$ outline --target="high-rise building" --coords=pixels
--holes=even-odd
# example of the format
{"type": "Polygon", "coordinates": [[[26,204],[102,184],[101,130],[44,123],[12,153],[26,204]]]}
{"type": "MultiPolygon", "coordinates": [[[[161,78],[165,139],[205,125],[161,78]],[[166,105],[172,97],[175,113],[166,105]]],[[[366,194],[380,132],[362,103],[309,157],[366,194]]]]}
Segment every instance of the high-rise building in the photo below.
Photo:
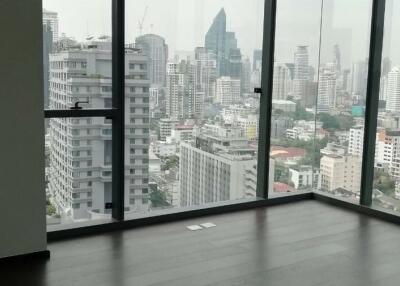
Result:
{"type": "Polygon", "coordinates": [[[240,49],[237,46],[237,40],[234,32],[226,32],[226,14],[224,9],[222,8],[214,19],[213,22],[205,36],[205,48],[216,55],[217,67],[217,76],[230,76],[234,78],[241,78],[241,60],[242,58],[240,49]]]}
{"type": "MultiPolygon", "coordinates": [[[[106,205],[112,201],[111,166],[112,132],[110,120],[99,117],[93,118],[54,118],[50,120],[49,134],[50,140],[50,156],[49,189],[52,201],[63,218],[74,220],[94,218],[100,216],[108,215],[111,211],[106,205]]],[[[92,108],[108,108],[112,107],[111,48],[111,42],[91,42],[79,49],[71,49],[50,55],[50,108],[61,109],[68,109],[77,101],[89,101],[88,106],[92,108]]],[[[149,209],[148,174],[149,118],[149,82],[147,78],[146,57],[139,52],[130,50],[125,53],[125,61],[127,72],[125,81],[126,121],[125,153],[127,154],[125,164],[125,201],[126,211],[135,212],[149,209]]]]}
{"type": "Polygon", "coordinates": [[[43,18],[43,25],[46,25],[51,27],[52,34],[52,39],[53,43],[57,42],[59,37],[59,30],[58,26],[59,24],[58,13],[56,12],[54,12],[44,9],[42,14],[43,18]]]}
{"type": "Polygon", "coordinates": [[[360,62],[353,63],[352,67],[351,76],[351,90],[352,94],[360,99],[365,99],[367,83],[368,69],[367,61],[358,61],[360,62]]]}
{"type": "Polygon", "coordinates": [[[196,88],[196,92],[204,92],[204,101],[211,102],[215,99],[215,93],[217,73],[217,67],[216,56],[203,47],[197,47],[195,50],[195,66],[196,70],[195,77],[196,88]]]}
{"type": "Polygon", "coordinates": [[[252,65],[253,71],[260,70],[261,70],[262,66],[262,50],[254,50],[253,55],[253,67],[252,65]]]}
{"type": "Polygon", "coordinates": [[[221,77],[217,79],[216,86],[216,102],[222,105],[228,105],[232,104],[237,103],[240,101],[241,88],[241,84],[240,79],[235,79],[228,77],[221,77]]]}
{"type": "Polygon", "coordinates": [[[44,107],[45,109],[49,107],[49,56],[52,51],[53,47],[53,33],[51,29],[51,26],[47,24],[43,24],[43,77],[44,99],[44,107]]]}
{"type": "Polygon", "coordinates": [[[251,67],[251,63],[249,58],[244,58],[246,59],[242,60],[242,66],[241,73],[242,71],[241,80],[241,85],[242,93],[248,93],[252,92],[251,87],[251,74],[252,72],[251,67]]]}
{"type": "Polygon", "coordinates": [[[205,92],[200,91],[196,91],[196,66],[189,61],[182,61],[178,63],[167,63],[167,84],[166,107],[166,113],[168,117],[175,119],[180,119],[197,118],[201,117],[203,111],[205,92]]]}
{"type": "Polygon", "coordinates": [[[226,75],[236,79],[241,79],[242,73],[242,57],[240,49],[236,48],[231,48],[229,53],[228,55],[227,66],[227,70],[226,75]]]}
{"type": "Polygon", "coordinates": [[[337,74],[340,74],[342,69],[341,60],[341,55],[340,48],[338,44],[335,44],[334,47],[334,54],[333,61],[335,68],[335,70],[337,74]]]}
{"type": "Polygon", "coordinates": [[[220,77],[220,75],[225,75],[226,71],[225,63],[226,61],[226,14],[224,9],[222,8],[214,19],[212,24],[205,36],[205,48],[216,55],[217,65],[217,73],[220,77]]]}
{"type": "Polygon", "coordinates": [[[288,95],[291,91],[292,79],[291,72],[287,64],[281,63],[275,63],[274,65],[273,80],[273,99],[279,99],[286,100],[288,95]]]}
{"type": "Polygon", "coordinates": [[[381,75],[383,76],[387,76],[390,71],[391,71],[392,67],[392,63],[390,59],[391,58],[386,57],[384,59],[383,57],[382,64],[382,71],[381,75]]]}
{"type": "Polygon", "coordinates": [[[151,84],[164,87],[166,84],[166,67],[168,59],[168,47],[165,42],[165,39],[160,36],[153,34],[146,34],[136,38],[136,48],[142,49],[144,54],[148,57],[149,76],[150,78],[151,84]]]}
{"type": "Polygon", "coordinates": [[[307,84],[310,80],[310,76],[309,57],[308,50],[307,46],[298,46],[296,51],[294,55],[294,71],[293,88],[293,92],[294,98],[300,100],[304,98],[307,94],[307,84]]]}
{"type": "Polygon", "coordinates": [[[321,71],[319,76],[318,93],[317,112],[329,112],[330,109],[334,109],[336,106],[336,73],[328,69],[323,68],[321,71]]]}
{"type": "Polygon", "coordinates": [[[390,71],[388,75],[387,92],[387,97],[386,110],[392,112],[399,112],[400,110],[400,69],[399,67],[395,67],[390,71]]]}

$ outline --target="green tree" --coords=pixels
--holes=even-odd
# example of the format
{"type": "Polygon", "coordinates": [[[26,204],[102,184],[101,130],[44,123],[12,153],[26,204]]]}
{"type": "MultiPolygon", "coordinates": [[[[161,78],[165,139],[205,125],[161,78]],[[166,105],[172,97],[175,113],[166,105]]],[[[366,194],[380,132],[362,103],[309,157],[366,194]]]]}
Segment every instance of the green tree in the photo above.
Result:
{"type": "Polygon", "coordinates": [[[374,173],[374,188],[375,188],[382,192],[386,195],[392,197],[394,197],[395,193],[395,182],[389,174],[380,170],[374,173]]]}
{"type": "Polygon", "coordinates": [[[158,190],[153,190],[150,194],[150,200],[153,207],[163,207],[171,205],[167,202],[166,194],[157,189],[158,190]]]}
{"type": "Polygon", "coordinates": [[[318,117],[319,121],[323,122],[323,128],[329,130],[349,130],[354,124],[354,120],[352,116],[346,115],[342,115],[334,116],[328,113],[320,113],[318,117]]]}

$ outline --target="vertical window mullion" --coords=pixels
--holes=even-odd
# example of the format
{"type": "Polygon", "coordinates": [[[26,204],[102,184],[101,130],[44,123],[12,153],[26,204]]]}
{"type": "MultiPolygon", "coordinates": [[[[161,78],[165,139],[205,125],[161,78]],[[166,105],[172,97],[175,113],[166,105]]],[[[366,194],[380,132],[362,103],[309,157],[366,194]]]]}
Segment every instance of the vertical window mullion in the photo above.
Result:
{"type": "Polygon", "coordinates": [[[372,196],[374,172],[375,154],[377,123],[378,110],[380,86],[381,66],[382,54],[383,38],[385,14],[385,6],[386,0],[374,0],[372,7],[371,30],[368,69],[367,88],[366,101],[365,124],[363,158],[362,167],[360,203],[369,206],[372,202],[372,196]]]}
{"type": "Polygon", "coordinates": [[[112,0],[112,102],[113,106],[117,111],[112,123],[112,208],[112,217],[117,220],[124,220],[124,179],[125,175],[124,170],[124,141],[125,135],[124,108],[125,102],[124,98],[125,76],[125,54],[125,41],[124,37],[125,13],[125,0],[112,0]]]}
{"type": "Polygon", "coordinates": [[[270,128],[272,100],[273,78],[274,55],[275,43],[276,10],[276,4],[277,0],[266,0],[264,8],[264,17],[263,38],[261,82],[260,103],[259,135],[257,183],[257,197],[268,198],[269,175],[270,141],[270,128]]]}

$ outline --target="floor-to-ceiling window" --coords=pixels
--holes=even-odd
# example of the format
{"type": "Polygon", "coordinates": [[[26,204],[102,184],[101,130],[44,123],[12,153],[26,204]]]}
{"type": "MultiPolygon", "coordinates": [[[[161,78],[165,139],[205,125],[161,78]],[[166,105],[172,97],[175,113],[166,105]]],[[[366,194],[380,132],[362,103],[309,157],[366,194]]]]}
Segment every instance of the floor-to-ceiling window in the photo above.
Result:
{"type": "Polygon", "coordinates": [[[384,28],[384,36],[381,67],[381,75],[376,136],[374,185],[373,188],[373,206],[396,212],[400,211],[400,55],[399,51],[400,45],[396,32],[400,30],[400,20],[396,17],[400,15],[400,1],[386,1],[386,8],[384,28]]]}
{"type": "Polygon", "coordinates": [[[260,108],[259,97],[253,90],[261,84],[261,66],[263,35],[264,1],[220,0],[216,1],[204,0],[167,1],[159,0],[125,0],[125,6],[126,80],[125,99],[125,144],[125,200],[126,218],[130,218],[182,208],[201,207],[256,198],[258,133],[260,108]]]}
{"type": "Polygon", "coordinates": [[[300,191],[311,191],[318,183],[319,172],[315,169],[318,159],[314,149],[314,143],[323,143],[322,126],[315,126],[315,109],[317,94],[318,77],[316,76],[319,62],[319,48],[321,12],[321,1],[309,0],[294,1],[288,0],[277,0],[275,42],[272,93],[268,96],[272,97],[272,112],[270,122],[270,156],[271,160],[270,169],[273,175],[269,188],[269,196],[285,195],[300,191]]]}
{"type": "Polygon", "coordinates": [[[358,0],[347,1],[341,0],[323,0],[322,8],[320,55],[318,68],[315,72],[315,78],[318,83],[316,88],[317,98],[313,107],[315,114],[315,137],[314,141],[315,155],[314,168],[316,183],[315,189],[350,201],[358,204],[360,197],[361,179],[367,85],[371,21],[372,1],[358,0]]]}
{"type": "Polygon", "coordinates": [[[111,217],[112,195],[112,120],[107,117],[111,112],[112,104],[112,85],[111,20],[111,1],[81,1],[43,0],[43,49],[44,71],[44,107],[47,111],[45,115],[46,176],[47,220],[49,229],[57,229],[76,223],[109,221],[111,217]]]}

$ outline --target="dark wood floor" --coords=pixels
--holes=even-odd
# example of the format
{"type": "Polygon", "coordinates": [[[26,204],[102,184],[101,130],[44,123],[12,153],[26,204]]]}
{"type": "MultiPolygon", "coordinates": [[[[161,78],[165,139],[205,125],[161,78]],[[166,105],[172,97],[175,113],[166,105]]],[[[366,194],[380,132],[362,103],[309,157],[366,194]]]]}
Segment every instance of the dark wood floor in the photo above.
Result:
{"type": "Polygon", "coordinates": [[[271,207],[239,212],[160,225],[53,243],[49,245],[52,257],[48,262],[19,265],[2,265],[0,271],[0,285],[9,286],[18,285],[31,286],[40,285],[63,286],[99,286],[182,285],[189,286],[206,285],[231,286],[236,285],[301,286],[338,285],[343,286],[364,285],[385,286],[400,285],[400,226],[388,223],[312,200],[271,207]],[[185,229],[186,225],[208,222],[214,222],[218,227],[193,232],[185,229]]]}

